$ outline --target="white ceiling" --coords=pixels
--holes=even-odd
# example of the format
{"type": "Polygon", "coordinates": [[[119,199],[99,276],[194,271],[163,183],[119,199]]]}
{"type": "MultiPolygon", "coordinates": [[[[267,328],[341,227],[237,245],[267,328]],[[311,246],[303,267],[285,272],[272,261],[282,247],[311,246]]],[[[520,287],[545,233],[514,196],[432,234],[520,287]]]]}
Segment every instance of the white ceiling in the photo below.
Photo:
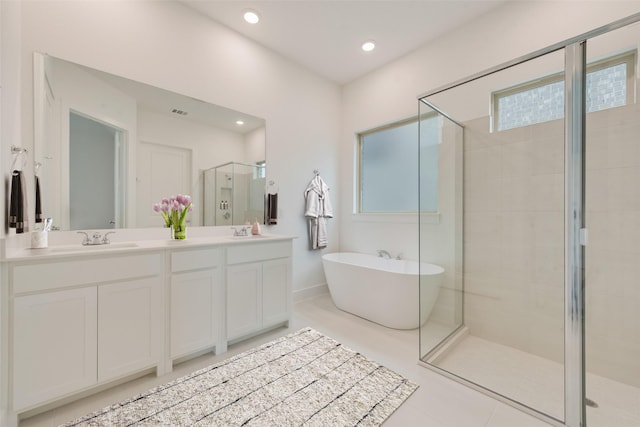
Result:
{"type": "Polygon", "coordinates": [[[281,0],[263,0],[253,1],[231,0],[178,0],[199,12],[226,26],[337,83],[344,84],[408,53],[443,34],[458,27],[508,0],[281,0]],[[242,16],[246,9],[254,9],[262,17],[258,24],[252,25],[245,22],[242,16]],[[373,52],[365,53],[360,48],[363,42],[370,39],[375,40],[377,45],[373,52]]]}

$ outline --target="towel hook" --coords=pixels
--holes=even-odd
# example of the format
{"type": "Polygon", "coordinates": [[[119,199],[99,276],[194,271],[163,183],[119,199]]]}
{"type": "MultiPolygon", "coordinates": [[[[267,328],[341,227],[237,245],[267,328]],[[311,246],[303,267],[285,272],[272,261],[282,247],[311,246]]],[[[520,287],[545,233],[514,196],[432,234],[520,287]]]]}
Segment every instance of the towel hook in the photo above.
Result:
{"type": "Polygon", "coordinates": [[[277,194],[279,190],[279,186],[276,184],[274,180],[269,180],[268,183],[266,190],[266,193],[269,194],[277,194]]]}
{"type": "Polygon", "coordinates": [[[317,176],[319,175],[319,171],[318,169],[314,169],[314,175],[317,176]]]}
{"type": "MultiPolygon", "coordinates": [[[[45,164],[42,162],[34,161],[34,174],[37,175],[38,175],[39,169],[45,164]]],[[[50,160],[54,158],[51,156],[44,156],[42,161],[46,160],[50,160]]]]}
{"type": "Polygon", "coordinates": [[[11,148],[11,152],[14,156],[13,163],[12,161],[11,169],[12,171],[16,169],[16,163],[19,157],[20,158],[22,159],[22,164],[20,168],[20,170],[24,169],[24,167],[26,164],[26,156],[28,152],[29,151],[25,148],[20,147],[12,145],[11,148]]]}
{"type": "Polygon", "coordinates": [[[28,153],[28,150],[25,148],[13,145],[11,145],[11,153],[14,154],[28,153]]]}

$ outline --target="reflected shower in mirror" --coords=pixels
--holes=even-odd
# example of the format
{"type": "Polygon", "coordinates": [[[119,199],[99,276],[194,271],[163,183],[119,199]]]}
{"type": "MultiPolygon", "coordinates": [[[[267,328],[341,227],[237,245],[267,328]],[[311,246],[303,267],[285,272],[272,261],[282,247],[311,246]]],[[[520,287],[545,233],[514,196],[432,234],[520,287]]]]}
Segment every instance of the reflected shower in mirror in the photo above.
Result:
{"type": "Polygon", "coordinates": [[[236,212],[232,218],[232,226],[264,217],[252,200],[264,200],[265,120],[162,89],[42,54],[34,53],[34,160],[42,164],[38,170],[41,186],[43,215],[54,218],[54,224],[63,230],[150,227],[163,226],[162,218],[150,208],[162,198],[178,194],[191,194],[195,207],[190,216],[190,225],[216,225],[215,217],[220,212],[205,212],[205,206],[215,206],[214,202],[205,200],[205,171],[215,166],[230,163],[259,166],[262,175],[253,183],[245,205],[251,207],[251,212],[236,212]]]}
{"type": "Polygon", "coordinates": [[[231,162],[222,165],[216,166],[204,172],[204,184],[205,204],[204,209],[205,225],[231,225],[256,221],[264,222],[264,207],[265,169],[264,165],[246,164],[231,162]]]}

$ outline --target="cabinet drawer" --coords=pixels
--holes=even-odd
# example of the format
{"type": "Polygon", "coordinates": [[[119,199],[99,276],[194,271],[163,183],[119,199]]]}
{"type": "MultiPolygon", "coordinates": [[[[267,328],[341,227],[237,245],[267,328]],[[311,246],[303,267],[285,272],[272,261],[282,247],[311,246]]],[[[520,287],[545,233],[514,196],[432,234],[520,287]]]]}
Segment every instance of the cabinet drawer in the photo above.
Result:
{"type": "Polygon", "coordinates": [[[280,241],[278,242],[274,242],[254,244],[248,245],[242,244],[231,246],[227,248],[227,264],[234,264],[289,257],[291,256],[291,241],[280,241]]]}
{"type": "Polygon", "coordinates": [[[174,251],[171,254],[171,270],[173,273],[192,270],[214,268],[220,265],[220,261],[221,249],[217,248],[211,248],[209,249],[174,251]]]}
{"type": "Polygon", "coordinates": [[[104,257],[89,259],[43,263],[33,263],[14,266],[13,273],[14,294],[19,294],[29,292],[50,290],[59,288],[82,285],[87,285],[104,282],[140,277],[160,275],[163,271],[162,254],[142,254],[135,255],[112,257],[104,257]]]}

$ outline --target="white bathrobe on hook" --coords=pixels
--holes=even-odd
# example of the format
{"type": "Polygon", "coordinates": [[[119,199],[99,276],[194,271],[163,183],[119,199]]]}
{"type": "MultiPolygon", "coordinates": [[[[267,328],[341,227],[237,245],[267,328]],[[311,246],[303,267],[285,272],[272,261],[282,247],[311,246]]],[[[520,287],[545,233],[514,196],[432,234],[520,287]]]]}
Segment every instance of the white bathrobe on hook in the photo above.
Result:
{"type": "Polygon", "coordinates": [[[321,249],[326,247],[328,243],[327,234],[326,218],[333,218],[333,210],[330,202],[329,193],[329,188],[319,175],[316,175],[314,179],[309,184],[304,192],[305,198],[305,215],[308,219],[310,244],[311,249],[321,249]]]}

